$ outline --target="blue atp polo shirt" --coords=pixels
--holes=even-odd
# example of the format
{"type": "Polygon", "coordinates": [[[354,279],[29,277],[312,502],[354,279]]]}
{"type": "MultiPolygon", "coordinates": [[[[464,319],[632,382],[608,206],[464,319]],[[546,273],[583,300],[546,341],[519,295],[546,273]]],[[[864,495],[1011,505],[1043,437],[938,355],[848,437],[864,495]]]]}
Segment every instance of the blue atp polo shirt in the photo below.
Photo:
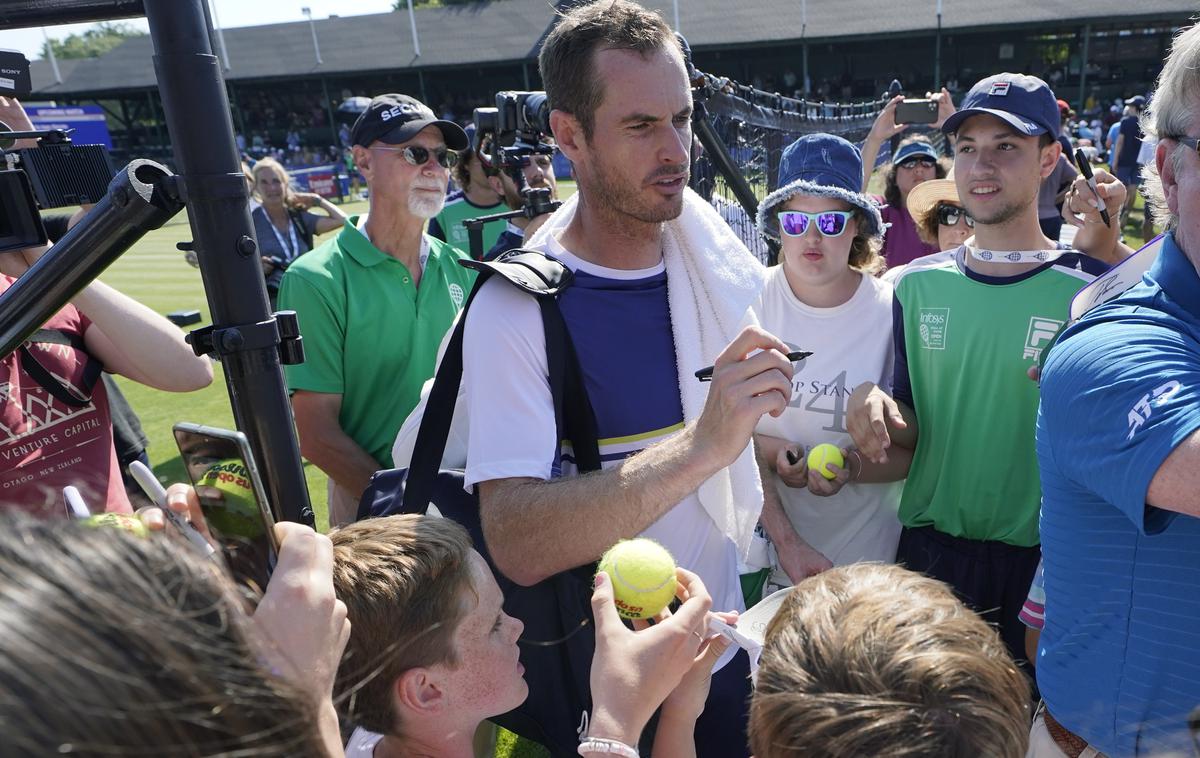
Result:
{"type": "MultiPolygon", "coordinates": [[[[1170,237],[1141,284],[1091,312],[1064,334],[1043,368],[1036,444],[1043,490],[1041,527],[1046,603],[1045,623],[1036,664],[1039,688],[1053,717],[1099,750],[1111,756],[1150,755],[1171,750],[1191,753],[1186,717],[1200,702],[1200,519],[1147,505],[1147,486],[1171,451],[1200,427],[1200,275],[1170,237]]],[[[1194,503],[1200,493],[1187,493],[1194,503]]]]}

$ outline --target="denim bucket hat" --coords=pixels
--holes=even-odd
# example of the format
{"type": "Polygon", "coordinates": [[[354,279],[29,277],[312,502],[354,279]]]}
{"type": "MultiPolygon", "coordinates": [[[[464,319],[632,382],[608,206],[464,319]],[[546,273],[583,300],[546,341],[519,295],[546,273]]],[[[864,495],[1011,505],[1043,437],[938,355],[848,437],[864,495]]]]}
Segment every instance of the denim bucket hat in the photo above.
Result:
{"type": "Polygon", "coordinates": [[[760,233],[776,241],[780,240],[775,215],[779,205],[796,195],[801,194],[842,200],[854,206],[864,232],[871,237],[881,237],[884,227],[879,209],[874,201],[860,191],[862,185],[863,167],[860,151],[853,144],[838,136],[821,133],[803,136],[783,150],[778,175],[779,188],[770,193],[758,207],[757,225],[760,233]]]}

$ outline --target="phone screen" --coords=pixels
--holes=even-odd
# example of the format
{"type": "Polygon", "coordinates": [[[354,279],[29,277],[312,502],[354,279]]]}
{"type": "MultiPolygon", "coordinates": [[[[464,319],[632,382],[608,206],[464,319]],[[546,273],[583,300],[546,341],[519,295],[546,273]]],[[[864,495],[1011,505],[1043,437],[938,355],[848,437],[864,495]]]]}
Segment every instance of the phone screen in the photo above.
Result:
{"type": "Polygon", "coordinates": [[[208,527],[222,545],[228,567],[236,580],[264,589],[274,564],[278,546],[274,534],[274,519],[267,504],[263,487],[246,439],[240,432],[188,424],[177,424],[173,431],[190,481],[196,490],[208,527]]]}

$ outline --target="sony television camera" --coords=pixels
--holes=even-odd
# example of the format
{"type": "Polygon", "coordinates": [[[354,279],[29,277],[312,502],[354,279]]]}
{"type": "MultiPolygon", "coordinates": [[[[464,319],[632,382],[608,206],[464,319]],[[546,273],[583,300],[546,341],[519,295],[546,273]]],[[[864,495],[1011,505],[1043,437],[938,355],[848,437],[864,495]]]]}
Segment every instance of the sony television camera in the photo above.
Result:
{"type": "MultiPolygon", "coordinates": [[[[109,183],[115,175],[107,150],[103,145],[77,145],[70,140],[70,130],[53,129],[29,131],[16,131],[0,121],[0,252],[46,244],[47,238],[38,210],[96,203],[107,193],[109,183]],[[36,146],[15,148],[17,141],[36,140],[36,146]]],[[[0,96],[23,97],[31,92],[28,60],[20,53],[0,50],[0,96]]]]}
{"type": "Polygon", "coordinates": [[[550,108],[545,92],[502,91],[496,94],[495,108],[475,108],[473,116],[475,135],[471,149],[485,166],[494,171],[507,173],[522,197],[522,207],[505,213],[493,214],[463,221],[468,233],[471,256],[478,260],[483,258],[482,228],[488,222],[519,217],[530,219],[554,212],[562,204],[552,198],[550,189],[529,187],[523,173],[534,155],[553,155],[555,148],[551,141],[549,118],[550,108]]]}
{"type": "Polygon", "coordinates": [[[475,142],[471,147],[484,163],[495,170],[507,173],[513,180],[525,201],[520,213],[530,219],[553,211],[558,207],[552,200],[549,189],[527,187],[523,172],[532,155],[552,155],[556,149],[548,140],[552,137],[549,122],[550,107],[545,92],[527,92],[503,91],[496,94],[495,108],[478,108],[474,110],[475,142]]]}

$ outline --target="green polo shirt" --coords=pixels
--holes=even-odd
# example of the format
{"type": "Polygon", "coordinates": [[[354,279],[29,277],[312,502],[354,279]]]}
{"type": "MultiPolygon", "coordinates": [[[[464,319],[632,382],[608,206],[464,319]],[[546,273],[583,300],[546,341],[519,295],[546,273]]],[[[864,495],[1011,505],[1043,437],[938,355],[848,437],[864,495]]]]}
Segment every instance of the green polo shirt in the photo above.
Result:
{"type": "Polygon", "coordinates": [[[418,401],[422,384],[433,376],[438,347],[474,284],[476,273],[457,264],[465,256],[443,242],[426,236],[428,257],[418,289],[404,264],[377,249],[357,227],[359,216],[349,217],[339,234],[293,262],[282,279],[277,307],[297,312],[306,358],[304,363],[285,367],[289,390],[343,395],[339,420],[343,431],[385,468],[392,468],[391,451],[397,432],[418,401]]]}

